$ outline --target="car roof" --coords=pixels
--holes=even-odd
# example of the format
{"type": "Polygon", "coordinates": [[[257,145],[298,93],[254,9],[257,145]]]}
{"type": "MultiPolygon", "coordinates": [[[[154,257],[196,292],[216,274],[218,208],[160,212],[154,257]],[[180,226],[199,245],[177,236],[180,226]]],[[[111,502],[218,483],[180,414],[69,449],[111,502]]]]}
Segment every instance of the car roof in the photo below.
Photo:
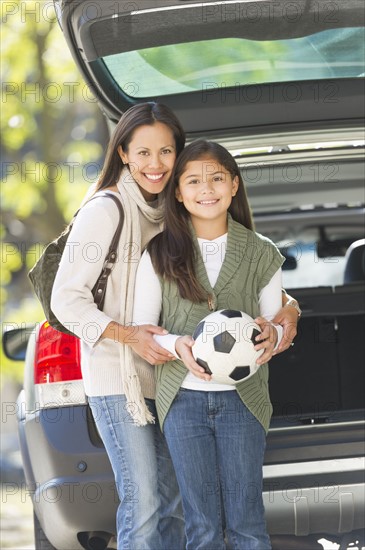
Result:
{"type": "MultiPolygon", "coordinates": [[[[334,126],[357,126],[364,115],[364,79],[359,77],[363,70],[359,68],[359,74],[340,76],[335,71],[332,77],[296,79],[276,81],[259,81],[255,83],[230,82],[225,87],[221,80],[208,79],[206,88],[193,88],[185,90],[183,84],[174,85],[173,92],[166,93],[165,86],[168,78],[164,75],[158,88],[161,71],[154,79],[153,66],[149,82],[143,82],[146,71],[138,77],[133,72],[133,56],[126,74],[126,84],[133,73],[129,88],[118,85],[115,75],[108,68],[108,61],[116,56],[114,65],[122,75],[130,52],[143,51],[145,59],[153,49],[164,46],[175,47],[192,43],[195,61],[201,55],[202,45],[218,49],[228,41],[252,41],[257,45],[267,44],[270,49],[281,42],[346,29],[356,30],[364,24],[364,6],[362,0],[348,0],[344,3],[301,0],[289,3],[285,0],[232,0],[203,2],[196,0],[136,0],[129,2],[122,0],[105,0],[98,2],[87,0],[54,0],[58,18],[76,62],[109,119],[115,122],[127,108],[140,101],[152,100],[168,104],[179,117],[188,134],[195,136],[244,131],[247,135],[265,133],[276,127],[279,131],[289,132],[294,128],[313,129],[334,126]],[[133,92],[133,87],[143,87],[146,91],[139,95],[133,92]],[[151,81],[158,87],[147,96],[151,81]]],[[[230,42],[235,48],[239,42],[230,42]]],[[[350,63],[344,60],[343,67],[350,63]]]]}

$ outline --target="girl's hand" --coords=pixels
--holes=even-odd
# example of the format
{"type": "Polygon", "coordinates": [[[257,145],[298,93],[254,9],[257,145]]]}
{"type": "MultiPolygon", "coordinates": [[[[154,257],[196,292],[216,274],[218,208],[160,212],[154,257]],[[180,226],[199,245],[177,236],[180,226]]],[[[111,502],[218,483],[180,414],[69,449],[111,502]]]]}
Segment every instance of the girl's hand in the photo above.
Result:
{"type": "Polygon", "coordinates": [[[274,349],[277,342],[278,335],[273,323],[262,317],[256,317],[255,322],[259,325],[262,332],[256,338],[257,345],[254,346],[256,350],[264,349],[264,351],[261,355],[256,362],[259,366],[260,365],[270,360],[274,352],[274,349]]]}
{"type": "Polygon", "coordinates": [[[167,331],[161,327],[149,324],[147,325],[132,326],[129,337],[124,340],[124,343],[128,345],[141,357],[151,364],[156,365],[162,364],[177,358],[157,343],[153,337],[153,334],[167,334],[167,331]]]}
{"type": "Polygon", "coordinates": [[[278,348],[274,351],[273,356],[286,350],[291,346],[294,339],[297,334],[297,326],[299,318],[297,311],[294,307],[282,307],[278,312],[274,318],[272,323],[279,324],[283,327],[283,336],[279,344],[278,348]]]}
{"type": "Polygon", "coordinates": [[[195,360],[192,353],[191,349],[194,343],[193,337],[185,335],[180,337],[176,340],[175,347],[177,353],[182,361],[192,374],[198,378],[208,381],[211,380],[211,375],[207,374],[202,367],[198,365],[195,360]]]}

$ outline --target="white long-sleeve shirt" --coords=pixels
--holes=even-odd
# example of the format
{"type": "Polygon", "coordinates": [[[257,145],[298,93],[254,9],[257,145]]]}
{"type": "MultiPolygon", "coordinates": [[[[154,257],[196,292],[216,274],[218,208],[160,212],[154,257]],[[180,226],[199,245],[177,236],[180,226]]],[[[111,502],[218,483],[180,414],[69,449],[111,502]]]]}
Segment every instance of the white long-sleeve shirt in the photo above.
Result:
{"type": "MultiPolygon", "coordinates": [[[[162,291],[159,279],[155,271],[149,254],[145,251],[141,258],[136,277],[134,305],[133,320],[136,324],[151,324],[158,325],[162,304],[162,291]]],[[[212,241],[205,239],[198,238],[198,242],[210,284],[214,287],[224,260],[227,243],[227,234],[212,241]]],[[[268,320],[272,320],[282,305],[282,272],[280,268],[274,275],[270,281],[260,292],[259,301],[260,315],[268,320]]],[[[233,390],[234,386],[212,383],[199,379],[189,372],[181,386],[188,389],[212,391],[233,390]]],[[[175,344],[180,335],[167,334],[154,336],[158,343],[177,357],[175,348],[175,344]]],[[[277,346],[280,342],[284,331],[280,325],[275,325],[278,335],[277,346]]]]}

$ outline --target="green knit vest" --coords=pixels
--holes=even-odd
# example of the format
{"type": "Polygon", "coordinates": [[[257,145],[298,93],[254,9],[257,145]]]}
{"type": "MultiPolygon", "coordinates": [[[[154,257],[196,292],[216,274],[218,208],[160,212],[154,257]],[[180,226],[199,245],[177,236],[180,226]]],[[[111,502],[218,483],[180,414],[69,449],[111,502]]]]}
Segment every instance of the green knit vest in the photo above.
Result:
{"type": "MultiPolygon", "coordinates": [[[[274,244],[268,239],[243,227],[229,216],[227,245],[224,261],[214,288],[210,285],[197,240],[194,235],[194,243],[196,255],[196,274],[199,281],[210,296],[210,310],[207,302],[197,304],[180,297],[176,283],[161,278],[162,294],[162,307],[160,324],[172,334],[192,335],[198,323],[213,310],[232,309],[244,311],[254,318],[259,315],[258,299],[260,290],[265,287],[282,264],[283,258],[274,244]]],[[[236,388],[243,402],[263,426],[266,432],[268,430],[272,411],[268,388],[268,365],[264,364],[251,378],[238,384],[236,388]]],[[[171,405],[188,371],[181,360],[175,360],[156,367],[157,383],[156,405],[161,428],[171,405]]]]}

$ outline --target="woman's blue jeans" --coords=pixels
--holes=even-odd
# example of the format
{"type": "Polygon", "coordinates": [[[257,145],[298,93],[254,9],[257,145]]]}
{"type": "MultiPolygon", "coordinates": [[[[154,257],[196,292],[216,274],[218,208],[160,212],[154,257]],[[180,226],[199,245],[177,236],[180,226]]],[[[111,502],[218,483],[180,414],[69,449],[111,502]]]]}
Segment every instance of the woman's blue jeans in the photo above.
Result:
{"type": "Polygon", "coordinates": [[[236,391],[209,392],[180,389],[165,419],[164,431],[173,461],[182,497],[185,518],[188,550],[222,550],[228,548],[238,550],[266,550],[271,548],[270,541],[266,531],[262,493],[262,469],[266,438],[264,429],[243,403],[236,391]]]}
{"type": "MultiPolygon", "coordinates": [[[[141,427],[136,426],[128,412],[128,406],[124,395],[89,397],[89,402],[96,424],[110,460],[113,470],[120,502],[117,513],[118,550],[184,550],[185,544],[183,516],[179,491],[171,459],[165,440],[157,423],[141,427]]],[[[157,418],[154,400],[145,400],[153,415],[157,418]]]]}

